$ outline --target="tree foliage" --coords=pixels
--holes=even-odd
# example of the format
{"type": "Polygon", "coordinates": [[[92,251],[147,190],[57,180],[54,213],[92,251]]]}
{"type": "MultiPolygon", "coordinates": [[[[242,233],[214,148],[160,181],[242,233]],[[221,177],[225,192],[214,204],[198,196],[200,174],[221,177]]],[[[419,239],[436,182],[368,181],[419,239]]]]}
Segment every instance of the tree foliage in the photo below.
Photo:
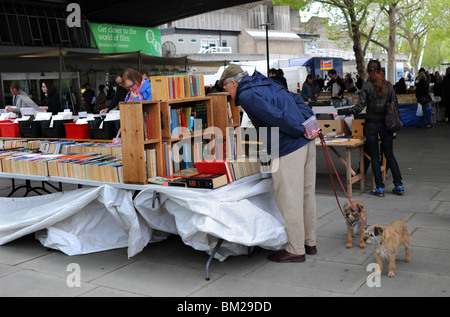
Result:
{"type": "Polygon", "coordinates": [[[336,8],[340,14],[339,17],[343,22],[349,37],[352,41],[352,48],[355,55],[357,71],[360,76],[364,78],[366,77],[365,61],[364,59],[370,39],[370,35],[374,28],[374,24],[370,27],[368,24],[371,16],[369,10],[372,4],[377,3],[373,0],[271,0],[275,4],[286,5],[299,10],[310,9],[312,4],[316,2],[322,4],[327,9],[331,11],[332,8],[336,8]],[[364,39],[362,35],[362,30],[368,28],[372,28],[368,31],[369,37],[364,39]]]}
{"type": "MultiPolygon", "coordinates": [[[[311,11],[312,4],[319,3],[329,12],[333,12],[329,17],[332,22],[339,18],[349,37],[353,41],[352,46],[355,55],[358,72],[364,78],[365,74],[364,57],[370,46],[370,43],[374,43],[388,54],[388,69],[394,69],[395,53],[401,53],[400,48],[408,49],[407,55],[411,57],[413,66],[417,67],[423,49],[425,49],[423,61],[427,66],[436,66],[450,59],[448,55],[449,49],[450,27],[449,23],[450,9],[450,1],[446,0],[272,0],[273,4],[284,5],[303,11],[311,11]],[[340,12],[339,16],[335,15],[333,8],[340,12]],[[402,43],[409,43],[406,45],[399,45],[402,43]],[[428,41],[424,43],[427,35],[428,41]],[[431,50],[429,45],[433,45],[431,50]]],[[[393,71],[388,79],[395,80],[393,71]]]]}

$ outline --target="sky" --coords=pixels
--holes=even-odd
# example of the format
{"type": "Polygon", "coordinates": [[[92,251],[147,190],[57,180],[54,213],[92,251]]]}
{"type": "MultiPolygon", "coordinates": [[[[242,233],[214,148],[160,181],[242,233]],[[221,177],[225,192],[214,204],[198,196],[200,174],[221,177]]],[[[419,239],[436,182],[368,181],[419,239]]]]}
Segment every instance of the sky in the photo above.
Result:
{"type": "Polygon", "coordinates": [[[316,2],[312,4],[312,8],[308,11],[299,11],[299,14],[302,22],[307,22],[311,17],[312,16],[327,17],[327,13],[325,10],[321,9],[321,4],[316,2]],[[318,14],[314,14],[318,11],[316,10],[320,10],[318,14]]]}

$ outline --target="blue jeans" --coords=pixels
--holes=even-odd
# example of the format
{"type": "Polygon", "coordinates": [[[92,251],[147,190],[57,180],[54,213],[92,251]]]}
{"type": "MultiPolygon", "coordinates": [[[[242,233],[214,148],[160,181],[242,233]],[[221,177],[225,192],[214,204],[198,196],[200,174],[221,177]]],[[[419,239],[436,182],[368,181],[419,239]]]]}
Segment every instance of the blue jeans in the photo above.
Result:
{"type": "Polygon", "coordinates": [[[422,104],[422,106],[423,116],[420,117],[420,121],[419,125],[420,127],[424,127],[432,124],[431,113],[430,108],[430,104],[422,104]]]}
{"type": "Polygon", "coordinates": [[[395,186],[402,185],[402,178],[399,167],[393,153],[393,141],[394,137],[393,132],[386,129],[384,119],[366,119],[365,122],[363,131],[366,138],[368,153],[371,159],[372,170],[375,178],[376,187],[385,187],[382,176],[381,169],[381,163],[379,147],[379,140],[381,140],[381,147],[385,156],[393,177],[393,182],[395,186]]]}

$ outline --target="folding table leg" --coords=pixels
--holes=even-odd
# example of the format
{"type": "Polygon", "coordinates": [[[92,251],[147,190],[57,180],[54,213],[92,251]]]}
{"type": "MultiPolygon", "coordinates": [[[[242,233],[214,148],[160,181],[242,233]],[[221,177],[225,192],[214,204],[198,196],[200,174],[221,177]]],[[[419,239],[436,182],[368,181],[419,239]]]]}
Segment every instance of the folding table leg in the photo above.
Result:
{"type": "Polygon", "coordinates": [[[218,239],[217,243],[206,264],[206,280],[209,281],[210,279],[209,271],[209,267],[211,262],[214,257],[215,254],[219,248],[223,241],[223,239],[219,238],[218,239]]]}

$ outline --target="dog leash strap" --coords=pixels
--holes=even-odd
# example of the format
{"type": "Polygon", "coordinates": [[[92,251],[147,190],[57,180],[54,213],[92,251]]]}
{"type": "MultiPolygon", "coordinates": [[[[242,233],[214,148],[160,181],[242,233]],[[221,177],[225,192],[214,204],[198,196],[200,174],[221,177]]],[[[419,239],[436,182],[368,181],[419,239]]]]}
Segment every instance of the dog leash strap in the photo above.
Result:
{"type": "Polygon", "coordinates": [[[345,215],[343,211],[342,210],[336,191],[333,178],[329,164],[328,158],[329,154],[329,152],[322,134],[319,130],[319,135],[324,153],[324,154],[326,161],[327,168],[329,173],[330,179],[334,193],[337,203],[341,212],[345,219],[345,215]]]}
{"type": "Polygon", "coordinates": [[[346,218],[344,213],[341,207],[336,191],[333,178],[329,164],[328,158],[329,159],[332,165],[337,178],[352,207],[366,227],[368,226],[367,224],[353,204],[339,176],[330,154],[322,133],[319,130],[319,135],[323,149],[329,174],[330,176],[331,182],[335,196],[337,202],[340,210],[345,219],[346,218]]]}

